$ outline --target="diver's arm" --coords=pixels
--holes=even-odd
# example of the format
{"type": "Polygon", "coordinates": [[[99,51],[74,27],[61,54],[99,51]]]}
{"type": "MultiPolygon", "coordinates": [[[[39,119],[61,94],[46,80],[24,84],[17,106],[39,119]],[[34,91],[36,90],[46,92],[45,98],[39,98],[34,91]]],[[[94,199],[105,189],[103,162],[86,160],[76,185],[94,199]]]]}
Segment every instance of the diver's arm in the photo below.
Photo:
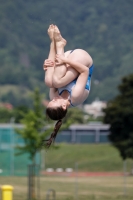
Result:
{"type": "Polygon", "coordinates": [[[78,63],[78,58],[75,62],[75,60],[72,60],[61,55],[58,55],[57,53],[56,58],[56,65],[60,65],[61,63],[65,63],[72,67],[81,74],[81,73],[88,72],[88,67],[79,62],[78,63]]]}
{"type": "Polygon", "coordinates": [[[56,95],[57,97],[57,89],[55,88],[50,88],[49,93],[49,97],[51,101],[56,95]]]}

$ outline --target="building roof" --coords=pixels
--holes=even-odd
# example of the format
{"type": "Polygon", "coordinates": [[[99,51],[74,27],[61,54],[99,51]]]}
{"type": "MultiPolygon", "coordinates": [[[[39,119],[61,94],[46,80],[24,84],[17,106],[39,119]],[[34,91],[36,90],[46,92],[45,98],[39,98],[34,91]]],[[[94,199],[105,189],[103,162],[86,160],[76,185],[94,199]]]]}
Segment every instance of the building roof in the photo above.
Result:
{"type": "Polygon", "coordinates": [[[109,130],[110,126],[109,124],[98,123],[94,122],[93,124],[92,122],[88,124],[74,124],[69,127],[70,130],[109,130]]]}
{"type": "MultiPolygon", "coordinates": [[[[72,125],[67,129],[72,130],[109,130],[110,126],[109,124],[105,124],[98,122],[90,122],[92,123],[84,124],[74,124],[72,125]]],[[[3,128],[14,128],[12,127],[17,128],[21,128],[25,126],[21,124],[15,124],[7,123],[9,124],[4,123],[2,124],[0,124],[0,129],[3,128]]]]}
{"type": "Polygon", "coordinates": [[[20,124],[8,123],[1,123],[0,126],[0,128],[12,128],[13,127],[17,128],[21,128],[25,125],[20,124]]]}

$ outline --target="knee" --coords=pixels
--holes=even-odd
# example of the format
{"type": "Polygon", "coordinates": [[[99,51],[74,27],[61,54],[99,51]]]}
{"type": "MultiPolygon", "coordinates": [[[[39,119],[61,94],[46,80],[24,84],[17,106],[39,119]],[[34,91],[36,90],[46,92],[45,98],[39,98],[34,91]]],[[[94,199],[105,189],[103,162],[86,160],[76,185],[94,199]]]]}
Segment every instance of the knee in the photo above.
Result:
{"type": "Polygon", "coordinates": [[[60,79],[55,76],[53,76],[53,80],[52,83],[55,88],[59,88],[60,86],[60,79]]]}

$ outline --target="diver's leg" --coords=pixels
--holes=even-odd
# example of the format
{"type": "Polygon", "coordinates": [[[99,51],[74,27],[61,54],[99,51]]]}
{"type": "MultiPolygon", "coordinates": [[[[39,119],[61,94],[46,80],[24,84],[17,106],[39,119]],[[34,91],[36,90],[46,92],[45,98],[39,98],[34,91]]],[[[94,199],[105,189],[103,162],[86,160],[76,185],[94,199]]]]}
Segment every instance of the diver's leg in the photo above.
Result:
{"type": "MultiPolygon", "coordinates": [[[[73,80],[78,76],[78,72],[74,69],[71,67],[67,68],[66,65],[67,64],[63,64],[58,66],[55,65],[55,68],[53,76],[53,83],[54,87],[58,88],[61,87],[62,87],[69,83],[73,80]]],[[[66,40],[62,37],[59,30],[57,26],[55,26],[54,38],[55,40],[56,49],[56,53],[59,54],[64,55],[64,48],[66,44],[66,40]]]]}
{"type": "MultiPolygon", "coordinates": [[[[56,53],[59,54],[64,55],[64,48],[66,44],[66,40],[63,38],[62,37],[59,30],[57,26],[55,26],[54,32],[54,36],[56,48],[56,53]]],[[[67,68],[65,64],[59,65],[61,66],[56,66],[56,65],[55,63],[55,68],[53,78],[53,82],[55,82],[55,79],[60,79],[66,74],[67,68]]]]}
{"type": "MultiPolygon", "coordinates": [[[[54,37],[54,30],[55,26],[53,24],[49,26],[48,30],[48,34],[51,41],[49,54],[48,59],[49,59],[55,63],[55,59],[56,51],[54,37]]],[[[50,66],[52,67],[46,67],[45,74],[45,84],[49,87],[53,87],[52,83],[53,81],[52,82],[54,70],[54,66],[50,66]]],[[[45,69],[45,66],[44,67],[45,69]]]]}

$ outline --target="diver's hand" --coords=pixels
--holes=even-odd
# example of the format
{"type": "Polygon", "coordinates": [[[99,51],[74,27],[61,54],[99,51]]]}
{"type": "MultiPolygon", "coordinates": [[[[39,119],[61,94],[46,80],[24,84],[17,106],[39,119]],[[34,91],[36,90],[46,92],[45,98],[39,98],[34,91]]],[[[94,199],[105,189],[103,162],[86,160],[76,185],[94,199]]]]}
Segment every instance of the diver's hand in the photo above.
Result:
{"type": "Polygon", "coordinates": [[[47,70],[47,67],[54,67],[55,64],[54,61],[50,60],[51,59],[47,59],[44,61],[43,68],[45,70],[47,70]]]}
{"type": "Polygon", "coordinates": [[[67,63],[67,58],[65,56],[58,54],[56,54],[55,60],[55,64],[58,65],[62,65],[63,63],[67,63]]]}

